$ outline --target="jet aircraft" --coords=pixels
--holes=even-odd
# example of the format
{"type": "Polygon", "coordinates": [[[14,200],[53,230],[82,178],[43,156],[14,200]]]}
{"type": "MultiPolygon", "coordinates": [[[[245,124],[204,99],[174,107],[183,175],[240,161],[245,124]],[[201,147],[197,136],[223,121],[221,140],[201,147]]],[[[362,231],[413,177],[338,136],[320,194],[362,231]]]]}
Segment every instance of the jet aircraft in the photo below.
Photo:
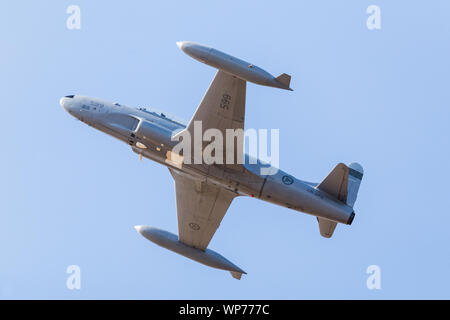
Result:
{"type": "MultiPolygon", "coordinates": [[[[60,104],[70,114],[85,123],[130,145],[132,150],[140,156],[153,160],[168,167],[175,183],[178,226],[178,235],[151,226],[135,226],[137,231],[152,242],[210,267],[229,271],[234,278],[239,279],[247,273],[218,253],[208,248],[210,242],[234,198],[240,196],[252,197],[315,216],[322,236],[327,238],[331,237],[338,223],[350,225],[355,217],[353,208],[363,174],[363,167],[357,163],[345,164],[339,163],[321,183],[312,183],[303,181],[279,169],[272,173],[262,174],[263,163],[259,161],[252,163],[231,163],[227,161],[208,163],[191,161],[193,156],[173,151],[180,139],[174,139],[187,133],[194,137],[196,124],[201,123],[201,136],[209,129],[216,129],[226,137],[226,131],[244,129],[246,92],[247,82],[281,89],[290,90],[290,76],[284,73],[277,77],[254,65],[212,48],[197,43],[184,41],[177,43],[178,47],[188,55],[219,70],[189,123],[186,125],[164,114],[141,108],[134,108],[100,99],[77,95],[68,95],[61,98],[60,104]]],[[[223,149],[223,159],[228,153],[239,154],[243,149],[243,139],[236,139],[234,145],[223,149]]],[[[201,148],[206,146],[202,141],[201,148]]]]}

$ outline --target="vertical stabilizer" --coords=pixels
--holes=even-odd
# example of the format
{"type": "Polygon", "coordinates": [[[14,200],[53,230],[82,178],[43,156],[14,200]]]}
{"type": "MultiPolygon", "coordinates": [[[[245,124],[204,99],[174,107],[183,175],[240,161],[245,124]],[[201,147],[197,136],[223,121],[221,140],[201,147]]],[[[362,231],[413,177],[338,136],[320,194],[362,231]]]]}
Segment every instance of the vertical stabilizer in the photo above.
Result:
{"type": "Polygon", "coordinates": [[[319,189],[325,192],[331,196],[342,202],[346,203],[348,194],[348,173],[349,169],[344,163],[339,163],[329,174],[317,187],[319,189]]]}

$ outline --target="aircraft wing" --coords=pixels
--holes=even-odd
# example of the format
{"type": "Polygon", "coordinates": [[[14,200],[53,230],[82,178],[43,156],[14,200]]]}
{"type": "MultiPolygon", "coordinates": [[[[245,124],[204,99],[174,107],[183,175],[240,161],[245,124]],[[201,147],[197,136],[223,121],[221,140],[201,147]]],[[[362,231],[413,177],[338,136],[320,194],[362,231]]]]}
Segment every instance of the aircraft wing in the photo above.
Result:
{"type": "Polygon", "coordinates": [[[220,130],[224,130],[228,128],[233,129],[244,129],[246,88],[246,81],[219,70],[206,93],[188,125],[187,129],[193,134],[193,121],[202,121],[203,132],[210,128],[216,128],[220,130]]]}
{"type": "Polygon", "coordinates": [[[190,246],[203,250],[205,250],[221,222],[228,208],[236,194],[228,190],[210,185],[205,182],[196,180],[178,172],[172,169],[169,169],[174,179],[175,185],[178,223],[179,241],[190,246]]]}
{"type": "MultiPolygon", "coordinates": [[[[186,129],[194,138],[194,121],[201,121],[202,127],[202,134],[209,129],[217,129],[221,131],[224,143],[224,158],[226,155],[225,145],[226,129],[244,129],[246,90],[246,81],[219,70],[189,123],[186,129]]],[[[236,159],[237,152],[243,152],[243,140],[236,139],[234,145],[234,154],[236,159]]],[[[205,141],[203,148],[209,143],[205,141]]],[[[223,163],[227,163],[225,157],[223,163]]],[[[235,164],[238,162],[232,162],[235,164]]]]}

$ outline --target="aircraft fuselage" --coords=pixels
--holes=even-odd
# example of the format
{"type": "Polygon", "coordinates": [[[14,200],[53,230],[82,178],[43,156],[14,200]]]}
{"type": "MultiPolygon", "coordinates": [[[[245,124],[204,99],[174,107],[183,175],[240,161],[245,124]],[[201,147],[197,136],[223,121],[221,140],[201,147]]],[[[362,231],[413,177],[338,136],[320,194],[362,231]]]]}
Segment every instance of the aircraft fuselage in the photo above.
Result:
{"type": "Polygon", "coordinates": [[[260,169],[263,164],[259,161],[255,164],[245,162],[242,166],[229,166],[225,164],[181,164],[176,161],[176,155],[172,154],[172,149],[178,142],[171,139],[175,133],[185,128],[185,125],[161,114],[149,111],[143,108],[138,109],[94,98],[79,96],[67,96],[60,99],[60,104],[73,116],[89,125],[130,145],[133,151],[141,156],[152,160],[164,165],[181,174],[185,174],[199,181],[222,187],[231,191],[238,195],[253,197],[298,211],[344,224],[351,224],[354,214],[352,207],[335,199],[317,188],[315,184],[302,181],[283,171],[278,169],[275,175],[262,175],[260,169]]]}

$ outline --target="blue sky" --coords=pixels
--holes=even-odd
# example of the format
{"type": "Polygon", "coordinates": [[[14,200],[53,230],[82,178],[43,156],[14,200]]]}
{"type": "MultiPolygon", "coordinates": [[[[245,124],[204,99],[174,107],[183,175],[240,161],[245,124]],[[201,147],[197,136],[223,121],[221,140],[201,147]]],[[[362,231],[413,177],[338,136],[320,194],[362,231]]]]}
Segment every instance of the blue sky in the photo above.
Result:
{"type": "Polygon", "coordinates": [[[449,212],[450,148],[449,31],[449,1],[245,1],[142,1],[124,2],[73,0],[74,1],[7,1],[0,13],[0,81],[2,154],[0,165],[0,299],[20,298],[255,299],[355,298],[362,299],[419,298],[450,298],[449,212]],[[285,72],[292,75],[291,92],[249,84],[247,89],[246,128],[280,128],[280,168],[307,181],[321,181],[338,162],[359,161],[366,170],[355,209],[357,214],[352,226],[339,225],[332,239],[321,238],[315,218],[250,198],[236,198],[209,246],[249,272],[238,282],[228,274],[199,264],[149,243],[132,226],[146,224],[177,232],[177,223],[173,181],[167,169],[148,160],[140,161],[128,146],[75,120],[58,105],[61,95],[82,94],[135,106],[152,106],[189,120],[216,71],[185,56],[174,43],[180,40],[199,41],[249,61],[276,75],[285,72]],[[66,29],[66,8],[73,3],[81,8],[81,30],[66,29]],[[373,3],[381,8],[381,30],[366,29],[366,8],[373,3]],[[81,269],[81,290],[66,289],[66,267],[77,264],[81,269]],[[381,268],[381,290],[366,289],[366,268],[375,264],[381,268]]]}

